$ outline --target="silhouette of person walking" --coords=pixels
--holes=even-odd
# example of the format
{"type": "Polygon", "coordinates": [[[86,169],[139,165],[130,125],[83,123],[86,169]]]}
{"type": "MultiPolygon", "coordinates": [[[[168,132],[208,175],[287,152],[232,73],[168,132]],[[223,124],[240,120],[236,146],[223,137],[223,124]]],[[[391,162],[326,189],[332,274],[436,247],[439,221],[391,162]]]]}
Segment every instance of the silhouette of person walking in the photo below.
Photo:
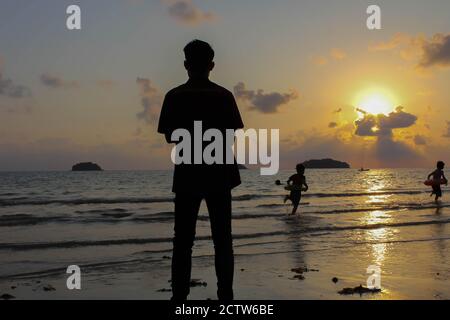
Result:
{"type": "MultiPolygon", "coordinates": [[[[238,167],[236,163],[226,164],[225,159],[222,163],[206,164],[193,164],[196,151],[192,143],[190,163],[175,164],[172,190],[175,194],[175,220],[173,244],[172,271],[172,300],[186,300],[190,291],[192,248],[195,237],[196,222],[201,201],[205,200],[208,209],[215,252],[215,267],[217,279],[217,293],[219,300],[233,300],[233,285],[234,263],[231,220],[231,190],[241,183],[238,167]]],[[[243,123],[236,103],[232,93],[224,88],[210,81],[208,76],[214,67],[214,51],[208,43],[196,39],[184,47],[185,59],[184,65],[188,73],[189,81],[171,90],[166,94],[162,108],[159,121],[158,132],[164,134],[168,143],[173,143],[171,136],[173,131],[177,129],[186,129],[194,138],[194,121],[202,121],[202,130],[213,129],[220,130],[224,138],[226,129],[238,129],[243,128],[243,123]]],[[[227,146],[224,146],[224,158],[227,146]]]]}

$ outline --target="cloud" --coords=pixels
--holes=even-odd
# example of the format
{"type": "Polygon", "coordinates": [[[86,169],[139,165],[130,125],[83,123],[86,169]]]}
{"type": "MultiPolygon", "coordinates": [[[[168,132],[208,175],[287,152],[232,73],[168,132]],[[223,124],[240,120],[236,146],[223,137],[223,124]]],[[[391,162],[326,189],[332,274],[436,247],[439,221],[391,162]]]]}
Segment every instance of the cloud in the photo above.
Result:
{"type": "Polygon", "coordinates": [[[297,99],[299,96],[296,91],[292,91],[289,93],[280,93],[276,92],[266,93],[261,89],[256,90],[258,91],[251,90],[247,90],[245,85],[243,82],[239,82],[234,88],[234,92],[237,98],[248,103],[251,109],[257,110],[263,113],[277,113],[280,106],[287,104],[293,100],[297,99]]]}
{"type": "Polygon", "coordinates": [[[328,128],[335,128],[339,125],[335,122],[331,122],[328,124],[328,128]]]}
{"type": "Polygon", "coordinates": [[[422,68],[429,68],[435,66],[446,67],[450,67],[450,34],[437,33],[428,38],[423,34],[413,36],[403,33],[396,33],[390,40],[371,45],[369,47],[369,51],[392,51],[398,53],[403,60],[410,61],[415,61],[417,67],[422,68]]]}
{"type": "Polygon", "coordinates": [[[48,87],[56,89],[62,88],[67,89],[74,88],[78,88],[79,86],[78,82],[74,81],[68,81],[61,78],[57,76],[49,74],[50,73],[45,73],[40,76],[40,80],[42,84],[48,87]]]}
{"type": "Polygon", "coordinates": [[[0,96],[5,96],[11,98],[15,98],[15,99],[31,97],[31,91],[28,87],[21,85],[15,84],[12,80],[8,78],[4,78],[2,71],[0,69],[0,96]]]}
{"type": "Polygon", "coordinates": [[[169,15],[177,21],[183,24],[188,25],[197,25],[206,22],[212,21],[216,19],[216,14],[209,12],[205,12],[193,4],[192,0],[176,0],[174,1],[165,1],[170,4],[168,4],[168,11],[169,15]]]}
{"type": "Polygon", "coordinates": [[[356,130],[355,134],[359,136],[388,136],[388,137],[392,136],[392,130],[399,128],[406,128],[411,126],[415,124],[418,118],[414,115],[403,111],[403,107],[399,106],[396,110],[392,112],[388,115],[380,114],[376,115],[368,113],[361,109],[357,109],[357,111],[362,113],[363,117],[355,121],[356,130]]]}
{"type": "Polygon", "coordinates": [[[445,35],[441,34],[435,34],[429,41],[425,41],[423,45],[423,55],[420,64],[422,67],[441,66],[450,66],[450,34],[445,35]]]}
{"type": "Polygon", "coordinates": [[[336,60],[342,60],[346,58],[347,56],[346,52],[342,49],[338,48],[333,48],[332,50],[331,48],[330,55],[331,57],[336,60]]]}
{"type": "MultiPolygon", "coordinates": [[[[379,137],[373,141],[368,141],[357,135],[352,135],[350,139],[340,139],[337,134],[322,134],[315,129],[310,132],[299,131],[298,133],[281,140],[280,151],[280,163],[282,168],[294,168],[295,164],[313,158],[333,158],[339,160],[348,162],[354,167],[359,167],[362,165],[373,168],[398,167],[421,167],[426,165],[427,161],[422,154],[404,142],[391,140],[391,137],[379,137]],[[364,156],[364,164],[361,163],[364,156]]],[[[429,153],[424,152],[425,155],[429,153]]]]}
{"type": "Polygon", "coordinates": [[[424,162],[423,156],[408,145],[400,141],[395,141],[388,137],[380,137],[377,141],[374,146],[373,154],[383,165],[391,167],[400,167],[409,166],[407,167],[421,166],[424,162]]]}
{"type": "Polygon", "coordinates": [[[312,60],[313,64],[317,65],[318,66],[323,66],[327,64],[328,64],[329,60],[336,60],[336,61],[340,60],[344,60],[347,56],[346,52],[342,49],[338,48],[332,48],[329,53],[330,54],[322,55],[318,55],[313,57],[312,60]]]}
{"type": "MultiPolygon", "coordinates": [[[[412,127],[416,122],[418,118],[414,115],[403,111],[403,107],[399,106],[392,112],[387,115],[381,114],[376,115],[368,113],[358,108],[357,111],[362,113],[363,117],[355,121],[356,130],[354,135],[364,137],[377,137],[372,150],[373,156],[383,165],[391,167],[400,167],[404,165],[410,166],[415,165],[420,165],[423,161],[423,157],[415,150],[407,144],[401,141],[394,140],[393,135],[393,130],[398,129],[412,127]]],[[[418,144],[425,142],[422,137],[416,136],[415,142],[418,144]]]]}
{"type": "Polygon", "coordinates": [[[414,143],[417,145],[426,145],[427,143],[427,141],[425,137],[421,135],[415,135],[414,138],[414,143]]]}
{"type": "Polygon", "coordinates": [[[407,34],[403,33],[395,33],[388,41],[384,41],[369,45],[369,51],[386,51],[396,49],[401,46],[405,45],[411,42],[411,38],[412,37],[407,34]]]}
{"type": "Polygon", "coordinates": [[[141,103],[143,110],[137,114],[138,119],[144,120],[148,124],[153,124],[157,121],[158,117],[161,107],[163,98],[161,93],[158,88],[154,86],[150,79],[138,77],[136,81],[139,87],[140,95],[141,99],[141,103]]]}

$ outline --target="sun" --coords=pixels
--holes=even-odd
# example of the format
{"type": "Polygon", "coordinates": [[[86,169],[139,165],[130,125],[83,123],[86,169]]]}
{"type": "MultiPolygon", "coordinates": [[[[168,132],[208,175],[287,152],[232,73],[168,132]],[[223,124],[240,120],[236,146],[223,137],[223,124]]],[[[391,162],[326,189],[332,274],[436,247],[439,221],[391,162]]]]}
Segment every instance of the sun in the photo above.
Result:
{"type": "Polygon", "coordinates": [[[395,97],[391,93],[386,90],[382,89],[370,89],[364,91],[357,95],[356,100],[355,98],[356,107],[363,110],[368,113],[376,115],[381,114],[387,115],[395,109],[396,104],[395,97]]]}

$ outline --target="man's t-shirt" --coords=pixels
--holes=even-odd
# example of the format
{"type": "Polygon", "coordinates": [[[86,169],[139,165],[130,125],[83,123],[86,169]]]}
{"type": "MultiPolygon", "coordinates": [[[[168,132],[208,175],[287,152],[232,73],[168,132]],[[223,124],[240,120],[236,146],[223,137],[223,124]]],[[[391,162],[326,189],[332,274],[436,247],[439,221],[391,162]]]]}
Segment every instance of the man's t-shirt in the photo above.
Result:
{"type": "MultiPolygon", "coordinates": [[[[193,164],[194,153],[194,121],[202,121],[202,134],[208,129],[212,128],[220,130],[223,135],[223,143],[225,147],[225,129],[243,129],[243,123],[235,100],[231,92],[220,86],[210,81],[206,80],[190,80],[186,83],[169,91],[165,97],[159,120],[158,132],[170,136],[174,130],[181,128],[186,129],[190,132],[192,147],[191,151],[192,159],[192,164],[183,164],[175,165],[173,184],[172,192],[206,193],[211,192],[229,191],[241,183],[239,172],[236,162],[232,164],[193,164]]],[[[205,142],[202,149],[208,144],[211,142],[205,142]]]]}

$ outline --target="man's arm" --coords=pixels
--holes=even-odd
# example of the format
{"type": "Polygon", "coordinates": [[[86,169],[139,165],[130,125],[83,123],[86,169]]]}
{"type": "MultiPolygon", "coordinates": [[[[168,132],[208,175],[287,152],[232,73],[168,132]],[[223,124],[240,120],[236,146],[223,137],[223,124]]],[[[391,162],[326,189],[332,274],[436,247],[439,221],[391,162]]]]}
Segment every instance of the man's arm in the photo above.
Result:
{"type": "Polygon", "coordinates": [[[428,175],[427,180],[430,180],[430,177],[434,175],[435,171],[432,172],[428,175]]]}
{"type": "Polygon", "coordinates": [[[306,188],[305,192],[306,191],[310,188],[309,187],[306,181],[306,178],[304,178],[303,184],[306,188]]]}
{"type": "Polygon", "coordinates": [[[292,177],[294,176],[292,176],[288,178],[290,179],[287,180],[287,185],[290,185],[290,182],[293,181],[292,177]]]}
{"type": "Polygon", "coordinates": [[[164,134],[167,143],[172,143],[171,137],[173,129],[173,120],[171,116],[173,112],[173,100],[172,96],[169,91],[166,95],[161,109],[158,127],[158,133],[164,134]]]}

